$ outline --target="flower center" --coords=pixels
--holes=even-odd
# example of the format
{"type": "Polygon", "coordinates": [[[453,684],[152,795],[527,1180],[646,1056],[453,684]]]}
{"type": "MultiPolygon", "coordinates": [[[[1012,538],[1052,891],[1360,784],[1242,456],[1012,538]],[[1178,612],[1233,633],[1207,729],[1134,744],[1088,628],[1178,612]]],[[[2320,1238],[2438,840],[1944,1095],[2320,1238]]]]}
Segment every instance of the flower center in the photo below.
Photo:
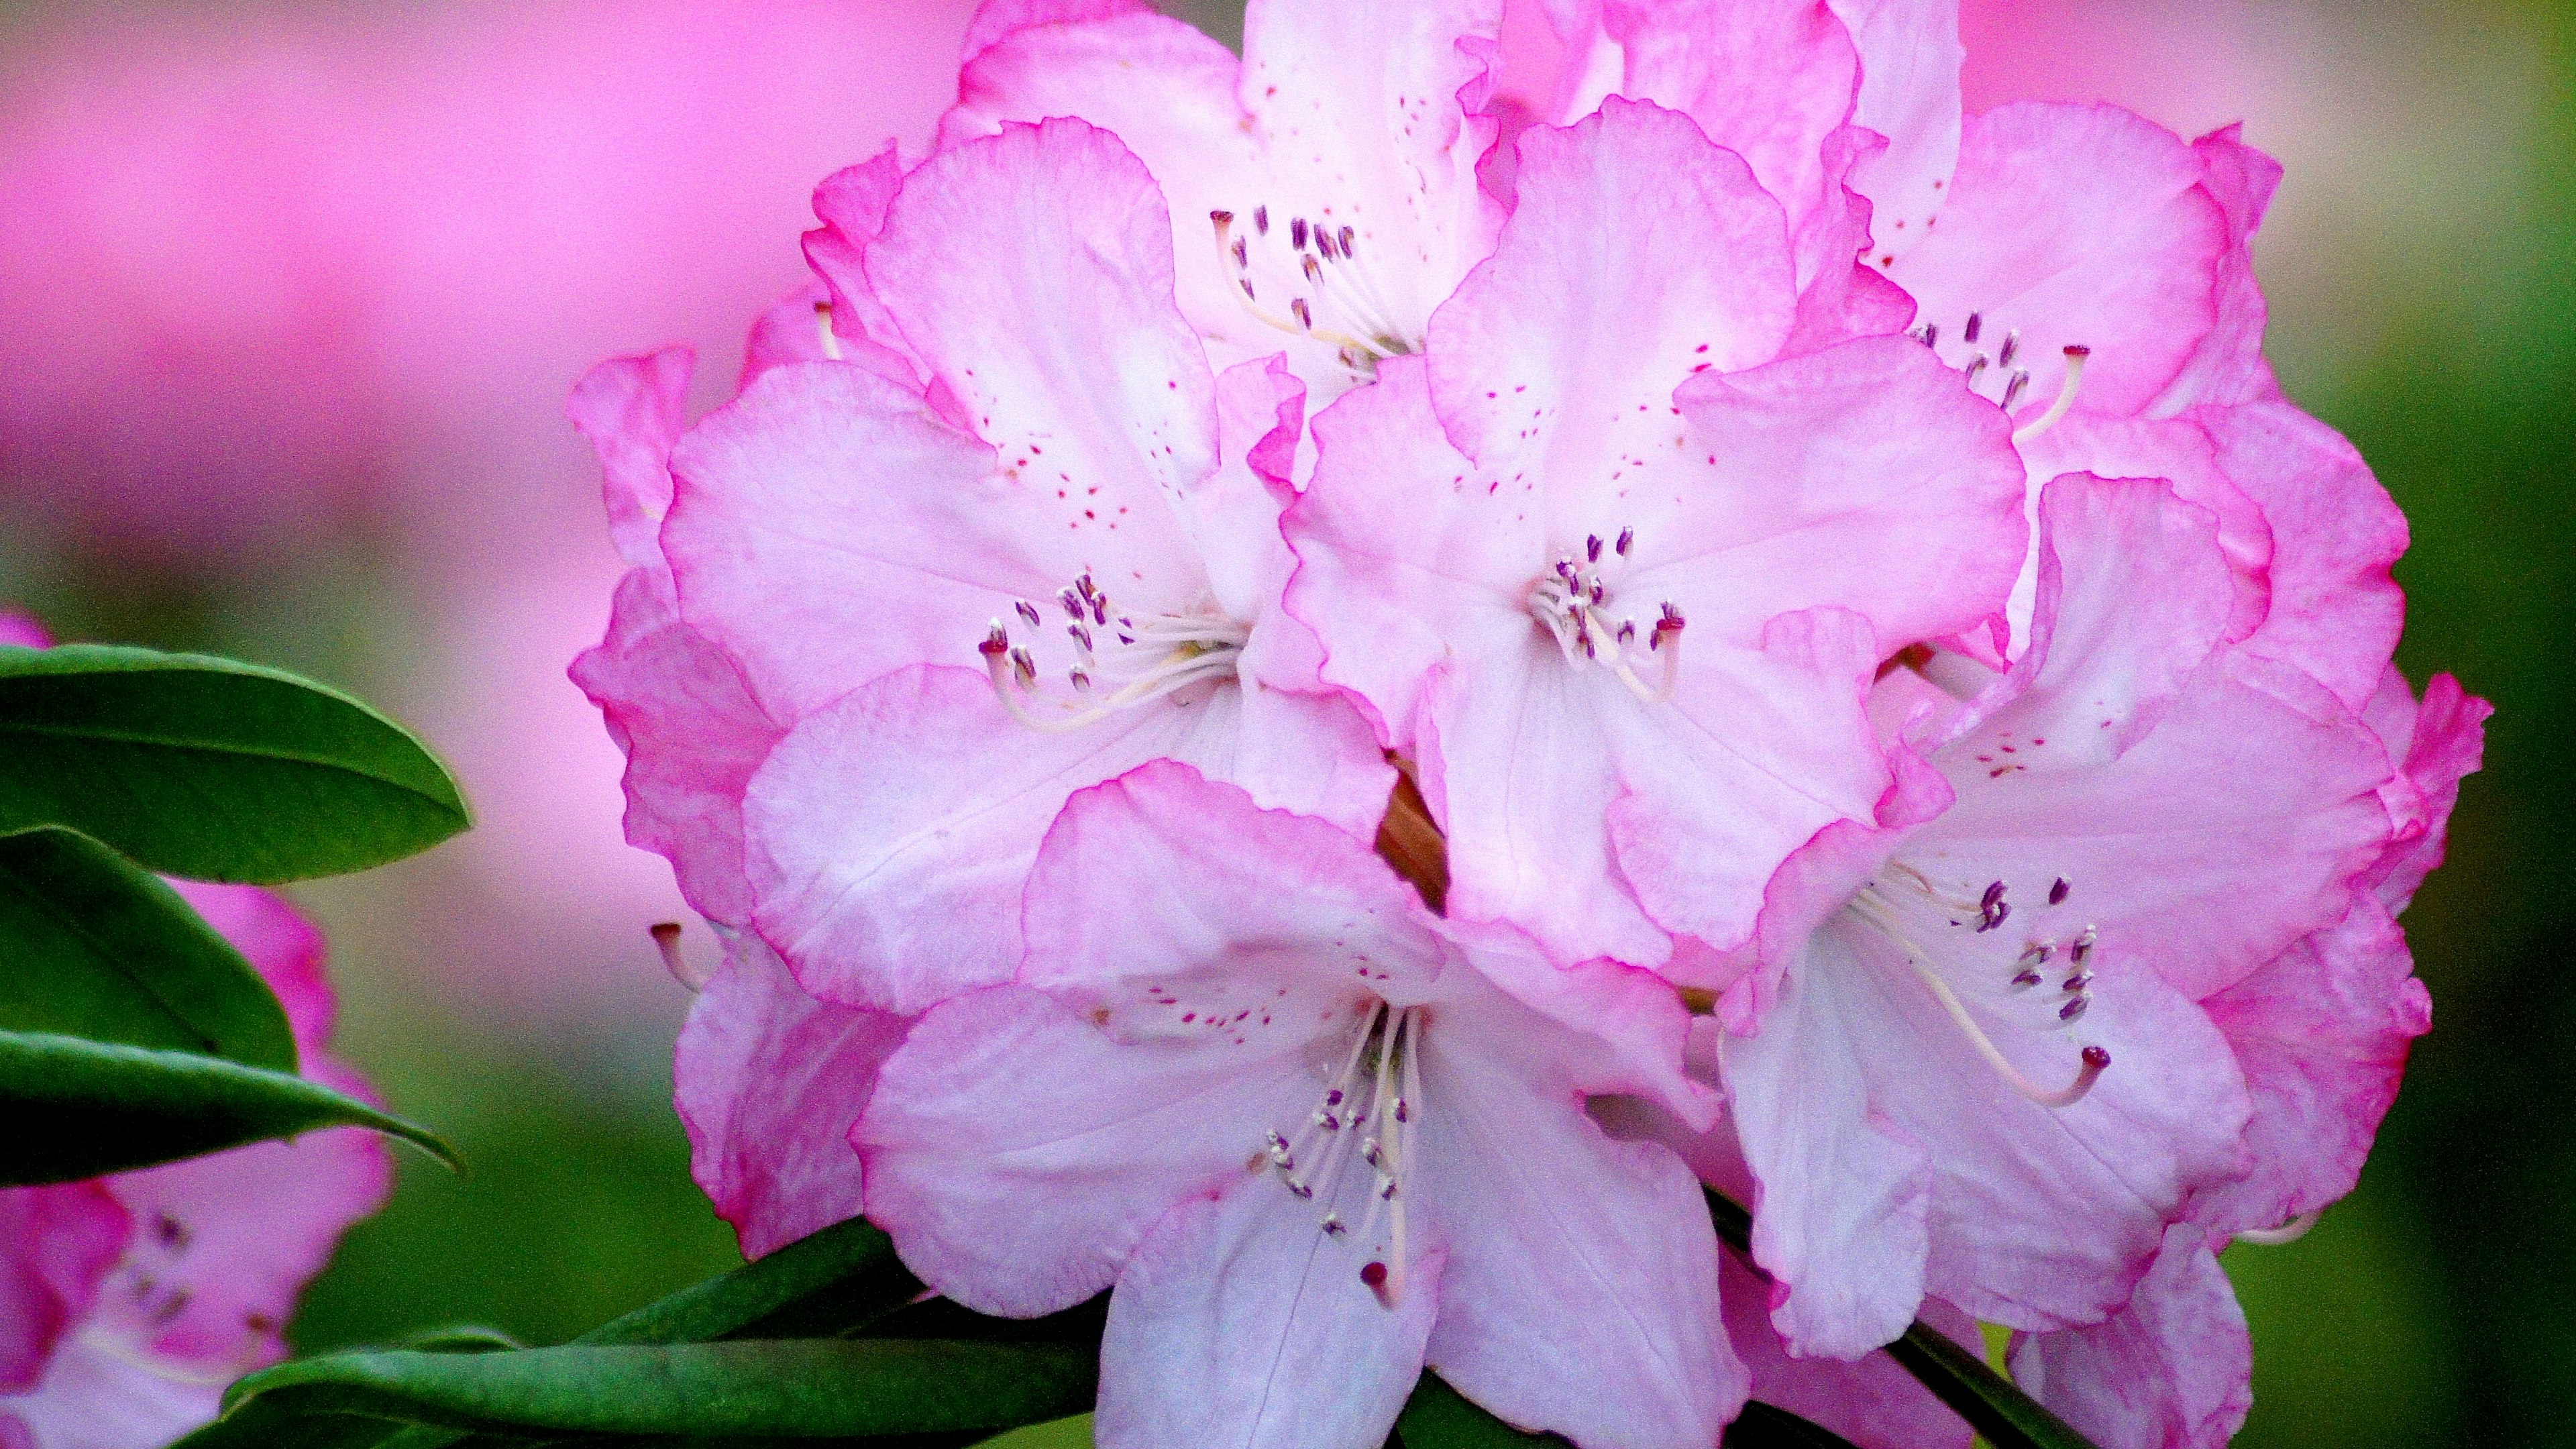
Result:
{"type": "Polygon", "coordinates": [[[1003,620],[993,620],[980,646],[994,689],[1008,711],[1023,724],[1048,733],[1076,730],[1124,709],[1138,708],[1195,686],[1235,679],[1250,626],[1215,614],[1121,614],[1087,571],[1057,594],[1072,658],[1064,673],[1069,694],[1042,689],[1036,647],[1045,634],[1045,613],[1036,603],[1018,600],[1015,611],[1030,640],[1016,645],[1003,620]]]}
{"type": "Polygon", "coordinates": [[[1293,1134],[1271,1129],[1262,1154],[1293,1197],[1319,1207],[1321,1234],[1353,1243],[1366,1257],[1359,1276],[1389,1309],[1401,1301],[1407,1265],[1407,1209],[1403,1178],[1411,1160],[1412,1124],[1421,1097],[1420,1044],[1428,1013],[1421,1007],[1398,1009],[1376,1000],[1361,1008],[1349,1044],[1320,1101],[1293,1134]],[[1355,1228],[1342,1215],[1347,1198],[1364,1189],[1367,1203],[1355,1228]]]}
{"type": "Polygon", "coordinates": [[[2109,1051],[2095,1044],[2082,1047],[2079,1074],[2068,1087],[2051,1091],[2033,1084],[1994,1044],[1969,1006],[2031,1032],[2068,1032],[2090,1007],[2097,928],[2066,910],[2074,888],[2064,876],[2054,877],[2042,893],[2045,902],[2025,913],[2021,930],[2005,931],[2015,914],[2010,882],[1995,879],[1973,895],[1955,894],[1912,865],[1893,860],[1843,908],[1893,942],[1983,1058],[2010,1085],[2040,1105],[2065,1108],[2082,1099],[2110,1063],[2109,1051]]]}
{"type": "Polygon", "coordinates": [[[1533,617],[1550,631],[1567,662],[1579,671],[1597,664],[1611,671],[1641,701],[1657,704],[1671,698],[1677,681],[1680,643],[1685,621],[1679,608],[1670,601],[1661,602],[1657,618],[1642,632],[1634,619],[1618,612],[1612,590],[1634,547],[1634,529],[1623,528],[1607,551],[1599,535],[1588,536],[1583,550],[1560,555],[1551,571],[1531,584],[1527,605],[1533,617]],[[1640,668],[1657,665],[1658,683],[1651,688],[1640,675],[1640,668]]]}
{"type": "MultiPolygon", "coordinates": [[[[2008,415],[2019,404],[2031,381],[2029,369],[2015,366],[2020,356],[2020,332],[2009,329],[1991,357],[1982,346],[1984,330],[1982,314],[1971,311],[1959,333],[1959,360],[1949,363],[1962,371],[1970,390],[1992,398],[2008,415]]],[[[2072,407],[2091,351],[2085,346],[2064,347],[2065,372],[2057,397],[2040,417],[2015,429],[2013,440],[2017,446],[2028,442],[2053,428],[2072,407]]],[[[1924,322],[1907,333],[1950,361],[1942,351],[1943,330],[1938,323],[1924,322]]]]}
{"type": "Polygon", "coordinates": [[[1274,232],[1267,205],[1253,208],[1249,234],[1237,228],[1235,212],[1215,209],[1210,215],[1221,265],[1234,284],[1239,305],[1264,326],[1333,345],[1342,366],[1360,380],[1373,380],[1379,361],[1420,351],[1419,328],[1405,326],[1355,249],[1355,230],[1292,217],[1283,232],[1274,232]],[[1277,309],[1284,298],[1285,316],[1277,309]]]}

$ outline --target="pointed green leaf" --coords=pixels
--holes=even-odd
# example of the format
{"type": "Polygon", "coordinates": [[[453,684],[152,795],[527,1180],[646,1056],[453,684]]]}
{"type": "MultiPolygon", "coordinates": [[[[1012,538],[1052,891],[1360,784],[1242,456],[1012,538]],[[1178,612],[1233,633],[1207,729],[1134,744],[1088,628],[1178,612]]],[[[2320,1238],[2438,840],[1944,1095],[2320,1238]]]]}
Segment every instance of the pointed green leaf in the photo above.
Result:
{"type": "Polygon", "coordinates": [[[1533,1446],[1562,1445],[1568,1442],[1558,1435],[1529,1433],[1516,1429],[1465,1398],[1433,1372],[1425,1370],[1397,1419],[1397,1435],[1404,1449],[1529,1449],[1533,1446]]]}
{"type": "MultiPolygon", "coordinates": [[[[2088,1440],[1984,1362],[1976,1353],[1918,1319],[1903,1336],[1884,1350],[1937,1397],[1970,1424],[1993,1449],[2096,1449],[2088,1440]]],[[[1719,1238],[1750,1263],[1751,1215],[1739,1204],[1712,1189],[1705,1193],[1719,1238]]]]}
{"type": "Polygon", "coordinates": [[[1096,1356],[1070,1346],[914,1340],[805,1339],[666,1345],[581,1345],[492,1353],[357,1352],[291,1362],[244,1379],[227,1393],[227,1406],[286,1399],[300,1412],[323,1411],[536,1437],[555,1434],[846,1437],[1005,1429],[1062,1417],[1090,1407],[1096,1382],[1096,1356]]]}
{"type": "Polygon", "coordinates": [[[160,1051],[53,1034],[0,1031],[0,1121],[9,1124],[0,1142],[0,1187],[77,1180],[330,1126],[354,1124],[401,1137],[453,1165],[453,1154],[429,1132],[305,1078],[191,1053],[160,1051]]]}
{"type": "Polygon", "coordinates": [[[890,1237],[862,1219],[854,1218],[812,1234],[751,1263],[686,1288],[579,1336],[580,1344],[663,1344],[740,1337],[792,1338],[847,1333],[899,1308],[919,1294],[922,1285],[896,1258],[890,1237]]]}
{"type": "Polygon", "coordinates": [[[284,1010],[252,966],[169,887],[97,842],[69,829],[41,828],[0,837],[0,1030],[43,1032],[202,1054],[287,1073],[297,1069],[297,1051],[284,1010]]]}
{"type": "Polygon", "coordinates": [[[271,882],[357,870],[414,854],[468,827],[468,811],[452,779],[423,746],[398,724],[344,694],[286,673],[228,660],[109,646],[68,646],[43,650],[0,646],[0,831],[53,823],[77,828],[158,872],[196,879],[271,882]]]}

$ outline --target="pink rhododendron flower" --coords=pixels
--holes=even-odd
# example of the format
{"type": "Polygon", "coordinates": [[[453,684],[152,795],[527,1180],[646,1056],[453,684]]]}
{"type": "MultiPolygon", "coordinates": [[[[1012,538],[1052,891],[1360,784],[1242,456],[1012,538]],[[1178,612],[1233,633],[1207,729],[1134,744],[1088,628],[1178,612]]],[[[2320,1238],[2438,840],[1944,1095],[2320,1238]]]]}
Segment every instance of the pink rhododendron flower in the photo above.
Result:
{"type": "Polygon", "coordinates": [[[1317,420],[1318,467],[1286,525],[1301,562],[1288,604],[1323,640],[1326,680],[1354,689],[1376,712],[1389,745],[1416,754],[1426,800],[1449,836],[1453,914],[1520,923],[1566,962],[1598,953],[1654,965],[1676,931],[1729,947],[1748,935],[1763,882],[1786,854],[1835,819],[1865,818],[1886,784],[1855,696],[1886,646],[1963,631],[1997,612],[2022,555],[2021,474],[2002,415],[1901,338],[1869,339],[1774,363],[1797,312],[1781,212],[1739,161],[1672,112],[1614,99],[1592,120],[1522,134],[1517,208],[1494,255],[1433,318],[1424,359],[1395,361],[1317,420]]]}
{"type": "Polygon", "coordinates": [[[1115,1284],[1104,1345],[1098,1430],[1103,1444],[1377,1445],[1426,1363],[1503,1419],[1599,1445],[1707,1444],[1743,1398],[1744,1380],[1718,1325],[1715,1247],[1692,1175],[1666,1148],[1611,1140],[1581,1109],[1587,1094],[1630,1092],[1704,1126],[1715,1098],[1682,1076],[1683,1009],[1651,975],[1603,961],[1556,969],[1516,932],[1443,922],[1364,845],[1322,820],[1259,810],[1241,790],[1164,761],[1076,795],[1050,831],[1028,886],[1024,984],[985,989],[933,1008],[886,1066],[856,1139],[867,1160],[867,1208],[926,1282],[978,1311],[1024,1316],[1057,1311],[1115,1284]]]}
{"type": "MultiPolygon", "coordinates": [[[[346,1228],[380,1208],[391,1187],[391,1164],[383,1142],[361,1129],[340,1127],[78,1183],[0,1190],[0,1441],[15,1449],[156,1449],[214,1417],[224,1383],[283,1354],[282,1331],[306,1282],[323,1266],[346,1228]]],[[[252,887],[172,882],[174,888],[253,963],[284,1006],[308,1075],[346,1093],[370,1095],[362,1080],[325,1054],[334,1008],[319,934],[275,895],[252,887]]]]}
{"type": "Polygon", "coordinates": [[[755,923],[813,992],[851,1003],[911,1013],[959,989],[1006,979],[1017,959],[1019,886],[1046,826],[1068,793],[1152,758],[1182,757],[1244,784],[1264,803],[1301,808],[1364,832],[1382,812],[1391,774],[1356,710],[1315,690],[1312,641],[1275,604],[1290,565],[1275,524],[1301,411],[1295,380],[1261,362],[1215,377],[1173,302],[1168,227],[1151,179],[1114,138],[1078,121],[1054,121],[956,147],[897,181],[890,161],[836,177],[819,200],[832,225],[814,252],[836,299],[827,315],[837,359],[766,370],[671,450],[677,496],[662,530],[684,622],[738,661],[749,693],[789,729],[750,782],[743,812],[755,923]]]}
{"type": "Polygon", "coordinates": [[[2094,1322],[2117,1308],[2187,1202],[2244,1171],[2247,1084],[2204,1000],[2244,981],[2293,943],[2345,915],[2352,883],[2390,841],[2390,763],[2378,737],[2306,676],[2222,643],[2231,587],[2213,518],[2160,484],[2068,478],[2044,495],[2040,582],[2030,650],[1998,680],[1953,655],[1933,659],[1928,673],[1982,689],[1963,709],[1906,669],[1881,684],[1879,710],[1911,720],[1892,787],[1875,828],[1836,825],[1799,853],[1772,886],[1764,909],[1761,969],[1732,983],[1719,1011],[1738,1031],[1722,1054],[1736,1122],[1759,1191],[1754,1250],[1788,1290],[1774,1317],[1796,1349],[1850,1356],[1895,1336],[1930,1291],[1988,1320],[2036,1330],[2094,1322]]]}

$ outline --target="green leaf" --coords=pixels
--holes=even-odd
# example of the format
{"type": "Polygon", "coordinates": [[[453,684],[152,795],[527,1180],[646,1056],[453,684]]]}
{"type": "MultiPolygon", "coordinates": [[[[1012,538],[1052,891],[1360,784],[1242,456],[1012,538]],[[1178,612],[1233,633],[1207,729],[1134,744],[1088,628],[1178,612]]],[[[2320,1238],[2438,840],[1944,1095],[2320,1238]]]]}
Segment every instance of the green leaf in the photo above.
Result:
{"type": "Polygon", "coordinates": [[[1738,1418],[1726,1428],[1720,1441],[1724,1449],[1856,1449],[1850,1441],[1798,1415],[1769,1404],[1755,1401],[1747,1403],[1738,1418]]]}
{"type": "Polygon", "coordinates": [[[1425,1370],[1397,1419],[1397,1435],[1404,1449],[1527,1449],[1532,1446],[1568,1443],[1558,1435],[1527,1433],[1512,1427],[1465,1398],[1434,1373],[1425,1370]]]}
{"type": "Polygon", "coordinates": [[[408,1140],[453,1166],[454,1155],[431,1133],[305,1078],[191,1053],[161,1051],[52,1034],[0,1031],[0,1119],[10,1125],[0,1149],[0,1187],[83,1179],[338,1124],[363,1126],[408,1140]]]}
{"type": "Polygon", "coordinates": [[[43,1032],[221,1057],[241,1064],[291,1073],[297,1069],[297,1052],[285,1011],[251,965],[164,883],[85,835],[56,827],[0,836],[0,1030],[43,1032]]]}
{"type": "MultiPolygon", "coordinates": [[[[1979,1355],[1918,1319],[1901,1338],[1883,1350],[1972,1426],[1993,1449],[2095,1449],[2091,1442],[1984,1362],[1979,1355]]],[[[1718,1237],[1750,1263],[1751,1215],[1740,1205],[1712,1189],[1705,1193],[1718,1237]]]]}
{"type": "Polygon", "coordinates": [[[0,647],[0,831],[54,823],[80,829],[156,871],[195,879],[273,882],[361,869],[418,852],[469,827],[468,809],[444,767],[404,728],[344,694],[282,672],[229,660],[110,646],[66,646],[48,650],[0,647]]]}
{"type": "Polygon", "coordinates": [[[853,1218],[807,1236],[747,1265],[698,1283],[581,1335],[576,1344],[663,1344],[740,1337],[793,1338],[844,1334],[901,1307],[920,1293],[922,1285],[896,1258],[890,1237],[862,1219],[853,1218]]]}
{"type": "Polygon", "coordinates": [[[228,1406],[282,1398],[296,1408],[537,1437],[559,1434],[842,1437],[999,1430],[1062,1417],[1090,1407],[1096,1383],[1096,1356],[1065,1345],[938,1341],[806,1339],[663,1345],[590,1345],[472,1354],[379,1351],[342,1354],[284,1364],[240,1381],[226,1395],[228,1406]]]}

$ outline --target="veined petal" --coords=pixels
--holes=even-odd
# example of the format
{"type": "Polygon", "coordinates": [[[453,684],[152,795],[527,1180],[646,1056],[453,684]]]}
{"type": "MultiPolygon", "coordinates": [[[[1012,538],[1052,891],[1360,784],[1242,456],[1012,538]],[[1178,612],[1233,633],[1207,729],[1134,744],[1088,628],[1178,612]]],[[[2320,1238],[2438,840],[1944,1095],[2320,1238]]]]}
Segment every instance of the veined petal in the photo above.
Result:
{"type": "Polygon", "coordinates": [[[1115,136],[1078,120],[1056,118],[1033,127],[1017,125],[933,157],[908,175],[865,259],[867,277],[907,343],[957,399],[968,422],[999,453],[1001,468],[1060,496],[1055,518],[1095,567],[1124,582],[1122,560],[1180,555],[1186,546],[1166,501],[1216,467],[1214,382],[1203,353],[1175,304],[1170,222],[1152,175],[1115,136]]]}
{"type": "Polygon", "coordinates": [[[863,1211],[861,1163],[849,1137],[873,1091],[879,1066],[902,1043],[908,1019],[826,1003],[802,991],[779,958],[755,938],[742,934],[729,943],[726,961],[698,996],[679,1035],[674,1065],[675,1104],[691,1139],[692,1177],[736,1231],[745,1257],[755,1258],[863,1211]]]}
{"type": "Polygon", "coordinates": [[[1772,1295],[1771,1321],[1795,1355],[1852,1359],[1902,1334],[1924,1293],[1934,1156],[1943,1144],[1914,1139],[1872,1098],[1879,1065],[1912,1045],[1890,1033],[1870,1000],[1880,962],[1853,953],[1840,925],[1821,930],[1752,1035],[1727,1038],[1721,1049],[1732,1115],[1757,1187],[1753,1243],[1755,1257],[1782,1287],[1772,1295]]]}
{"type": "MultiPolygon", "coordinates": [[[[1491,1035],[1470,1036],[1467,1050],[1451,1050],[1449,1030],[1426,1035],[1425,1094],[1439,1109],[1425,1113],[1419,1174],[1448,1255],[1440,1283],[1441,1310],[1428,1347],[1429,1362],[1460,1392],[1520,1429],[1560,1431],[1581,1444],[1630,1449],[1711,1442],[1744,1399],[1748,1378],[1726,1343],[1718,1309],[1717,1248],[1697,1182],[1679,1158],[1656,1144],[1614,1141],[1583,1112],[1578,1084],[1545,1058],[1515,1063],[1490,1050],[1491,1035]]],[[[1523,1016],[1519,1031],[1532,1038],[1548,1030],[1523,1016]]]]}
{"type": "Polygon", "coordinates": [[[1854,609],[1869,619],[1886,649],[1960,632],[2001,611],[2025,552],[2024,473],[2004,420],[1918,344],[1880,336],[1740,373],[1704,373],[1683,384],[1674,399],[1689,425],[1688,439],[1666,441],[1686,474],[1662,491],[1624,490],[1614,506],[1637,525],[1636,588],[1681,603],[1696,630],[1704,621],[1725,636],[1750,639],[1774,614],[1823,605],[1854,609]]]}
{"type": "Polygon", "coordinates": [[[1097,1023],[1121,1039],[1310,1037],[1318,1031],[1316,1007],[1331,1012],[1368,993],[1404,1005],[1421,999],[1441,973],[1445,946],[1416,893],[1354,836],[1319,819],[1258,808],[1242,790],[1207,779],[1185,765],[1161,760],[1074,796],[1049,829],[1027,888],[1024,982],[1096,1011],[1097,1023]]]}
{"type": "Polygon", "coordinates": [[[2201,1228],[2179,1223],[2168,1229],[2157,1259],[2127,1305],[2103,1324],[2016,1337],[2010,1359],[2015,1379],[2045,1405],[2103,1449],[2223,1449],[2244,1422],[2251,1404],[2251,1344],[2244,1316],[2201,1228]]]}
{"type": "Polygon", "coordinates": [[[2430,1000],[2415,976],[2404,936],[2375,895],[2357,890],[2347,918],[2294,944],[2269,964],[2202,1003],[2232,1044],[2252,1095],[2253,1115],[2247,1127],[2250,1172],[2203,1195],[2193,1206],[2193,1217],[2220,1232],[2273,1228],[2331,1204],[2353,1189],[2379,1124],[2396,1095],[2411,1041],[2430,1027],[2430,1000]]]}
{"type": "Polygon", "coordinates": [[[1961,69],[1966,55],[1959,36],[1957,5],[1951,0],[1832,0],[1832,8],[1848,29],[1859,52],[1861,75],[1853,120],[1889,139],[1887,150],[1853,168],[1851,185],[1871,203],[1875,255],[1899,259],[1931,233],[1931,223],[1945,204],[1960,161],[1962,129],[1961,69]]]}
{"type": "Polygon", "coordinates": [[[1784,214],[1741,159],[1712,145],[1685,116],[1648,104],[1615,99],[1570,128],[1533,128],[1520,137],[1519,203],[1495,250],[1432,317],[1428,353],[1433,404],[1451,441],[1486,470],[1534,474],[1550,492],[1590,493],[1673,452],[1672,389],[1697,370],[1735,371],[1775,357],[1794,319],[1795,295],[1784,214]]]}
{"type": "Polygon", "coordinates": [[[825,999],[910,1014],[957,992],[1010,979],[1020,963],[1021,890],[1046,829],[1071,793],[1159,757],[1206,758],[1214,769],[1230,761],[1238,698],[1230,685],[1192,706],[1165,705],[1123,712],[1067,734],[1033,731],[1008,715],[985,676],[961,669],[914,668],[892,674],[807,717],[785,737],[751,781],[745,804],[747,853],[761,934],[787,959],[806,988],[825,999]]]}
{"type": "Polygon", "coordinates": [[[1405,1294],[1390,1307],[1363,1284],[1345,1243],[1319,1236],[1312,1209],[1264,1180],[1238,1180],[1221,1192],[1190,1197],[1157,1224],[1118,1280],[1101,1346],[1101,1385],[1094,1432],[1103,1449],[1199,1449],[1219,1443],[1244,1449],[1370,1449],[1382,1443],[1419,1376],[1440,1293],[1441,1261],[1437,1252],[1415,1259],[1405,1294]]]}
{"type": "Polygon", "coordinates": [[[1301,1250],[1316,1236],[1315,1216],[1273,1184],[1251,1177],[1263,1167],[1261,1125],[1295,1120],[1312,1104],[1315,1085],[1300,1036],[1253,1053],[1210,1037],[1125,1045],[1042,992],[1005,985],[959,997],[930,1011],[885,1066],[854,1138],[864,1158],[868,1216],[893,1236],[906,1264],[939,1291],[980,1312],[1026,1317],[1068,1308],[1110,1285],[1157,1222],[1178,1203],[1212,1196],[1229,1185],[1294,1208],[1301,1250]]]}

